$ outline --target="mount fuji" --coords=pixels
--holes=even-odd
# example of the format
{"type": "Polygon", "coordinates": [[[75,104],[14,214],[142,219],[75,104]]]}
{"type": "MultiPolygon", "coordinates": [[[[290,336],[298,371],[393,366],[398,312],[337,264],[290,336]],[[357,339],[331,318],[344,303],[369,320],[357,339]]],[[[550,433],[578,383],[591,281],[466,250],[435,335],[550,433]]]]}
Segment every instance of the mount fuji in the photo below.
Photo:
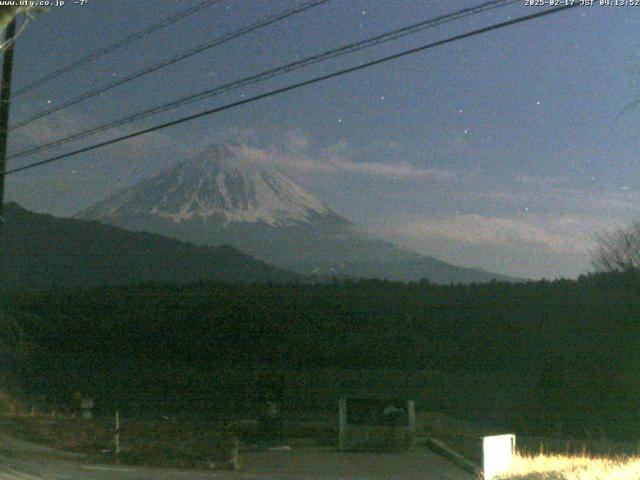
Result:
{"type": "Polygon", "coordinates": [[[227,244],[268,263],[303,274],[338,275],[408,281],[416,281],[424,278],[437,283],[478,282],[508,278],[482,270],[458,267],[396,246],[371,234],[335,212],[325,203],[290,179],[278,169],[250,158],[239,144],[213,144],[198,155],[138,184],[123,190],[79,213],[76,218],[84,220],[95,220],[133,231],[146,231],[197,244],[213,246],[227,244]]]}

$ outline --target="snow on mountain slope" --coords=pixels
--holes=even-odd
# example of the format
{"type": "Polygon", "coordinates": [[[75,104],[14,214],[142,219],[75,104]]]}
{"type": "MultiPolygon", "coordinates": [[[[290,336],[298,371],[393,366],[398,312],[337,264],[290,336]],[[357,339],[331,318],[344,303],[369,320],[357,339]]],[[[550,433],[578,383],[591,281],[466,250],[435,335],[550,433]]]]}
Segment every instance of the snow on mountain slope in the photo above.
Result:
{"type": "Polygon", "coordinates": [[[94,218],[98,217],[111,218],[140,215],[152,215],[178,223],[196,218],[205,219],[212,217],[227,223],[232,222],[264,223],[273,227],[289,225],[296,222],[309,222],[312,214],[321,215],[329,213],[329,208],[312,194],[306,191],[276,169],[260,165],[243,156],[240,147],[232,145],[214,145],[207,148],[200,156],[185,162],[142,183],[127,189],[99,203],[82,213],[79,217],[94,218]]]}
{"type": "Polygon", "coordinates": [[[331,210],[326,204],[267,163],[255,162],[238,143],[211,145],[201,154],[151,178],[105,199],[77,215],[78,219],[95,220],[133,231],[146,231],[194,243],[212,246],[228,244],[259,259],[289,270],[305,274],[347,275],[405,280],[418,280],[426,278],[439,282],[489,280],[500,276],[479,270],[465,269],[396,246],[375,236],[331,210]]]}

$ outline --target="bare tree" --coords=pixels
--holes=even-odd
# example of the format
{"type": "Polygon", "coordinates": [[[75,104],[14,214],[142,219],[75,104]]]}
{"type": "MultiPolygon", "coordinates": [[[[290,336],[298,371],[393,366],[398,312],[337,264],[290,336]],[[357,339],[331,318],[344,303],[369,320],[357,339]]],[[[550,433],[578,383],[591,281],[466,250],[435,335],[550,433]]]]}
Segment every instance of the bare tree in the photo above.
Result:
{"type": "Polygon", "coordinates": [[[635,270],[640,270],[640,220],[626,228],[620,229],[613,232],[601,235],[597,240],[598,246],[592,258],[592,264],[597,271],[608,272],[625,272],[635,270]]]}

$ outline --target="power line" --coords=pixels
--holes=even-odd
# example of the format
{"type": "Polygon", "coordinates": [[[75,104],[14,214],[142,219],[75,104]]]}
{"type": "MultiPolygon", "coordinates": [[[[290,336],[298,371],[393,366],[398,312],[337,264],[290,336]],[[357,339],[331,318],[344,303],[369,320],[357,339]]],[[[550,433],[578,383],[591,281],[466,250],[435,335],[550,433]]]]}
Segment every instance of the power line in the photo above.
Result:
{"type": "Polygon", "coordinates": [[[172,102],[160,105],[117,120],[107,122],[80,132],[20,151],[7,158],[13,159],[34,154],[53,147],[58,146],[117,127],[189,104],[206,99],[246,86],[267,80],[311,65],[398,39],[431,28],[456,20],[520,2],[520,0],[492,0],[477,6],[468,8],[420,22],[384,33],[371,38],[341,46],[320,54],[315,55],[238,80],[220,86],[183,97],[172,102]]]}
{"type": "Polygon", "coordinates": [[[224,0],[205,0],[192,7],[180,11],[144,29],[134,33],[124,38],[54,71],[36,80],[17,90],[14,96],[20,95],[29,91],[60,76],[112,52],[136,41],[178,21],[214,5],[222,2],[224,0]]]}
{"type": "Polygon", "coordinates": [[[532,14],[478,29],[414,48],[390,55],[352,67],[342,69],[332,73],[316,77],[245,99],[207,110],[148,128],[66,153],[20,167],[0,172],[0,175],[9,175],[90,151],[173,126],[234,108],[240,106],[324,81],[371,67],[440,46],[507,27],[581,6],[578,2],[532,14]]]}
{"type": "Polygon", "coordinates": [[[68,100],[59,105],[40,112],[18,122],[10,127],[10,131],[19,128],[59,111],[106,92],[116,87],[134,80],[193,56],[207,50],[293,16],[328,2],[332,0],[312,0],[307,2],[267,17],[235,31],[226,34],[204,43],[138,71],[134,72],[108,84],[93,90],[86,92],[68,100]]]}

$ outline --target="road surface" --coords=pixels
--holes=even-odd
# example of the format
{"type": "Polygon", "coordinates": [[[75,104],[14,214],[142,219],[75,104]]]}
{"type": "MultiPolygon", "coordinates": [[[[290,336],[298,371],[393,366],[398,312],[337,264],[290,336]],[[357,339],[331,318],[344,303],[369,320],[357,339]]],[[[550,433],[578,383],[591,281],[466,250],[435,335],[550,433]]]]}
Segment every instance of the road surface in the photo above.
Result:
{"type": "Polygon", "coordinates": [[[82,456],[67,454],[0,435],[0,480],[171,480],[200,480],[209,479],[232,480],[323,479],[336,480],[385,480],[389,479],[410,480],[471,480],[473,477],[445,459],[420,446],[404,453],[342,453],[330,447],[302,447],[281,451],[243,452],[240,456],[240,472],[199,471],[88,464],[82,456]]]}

